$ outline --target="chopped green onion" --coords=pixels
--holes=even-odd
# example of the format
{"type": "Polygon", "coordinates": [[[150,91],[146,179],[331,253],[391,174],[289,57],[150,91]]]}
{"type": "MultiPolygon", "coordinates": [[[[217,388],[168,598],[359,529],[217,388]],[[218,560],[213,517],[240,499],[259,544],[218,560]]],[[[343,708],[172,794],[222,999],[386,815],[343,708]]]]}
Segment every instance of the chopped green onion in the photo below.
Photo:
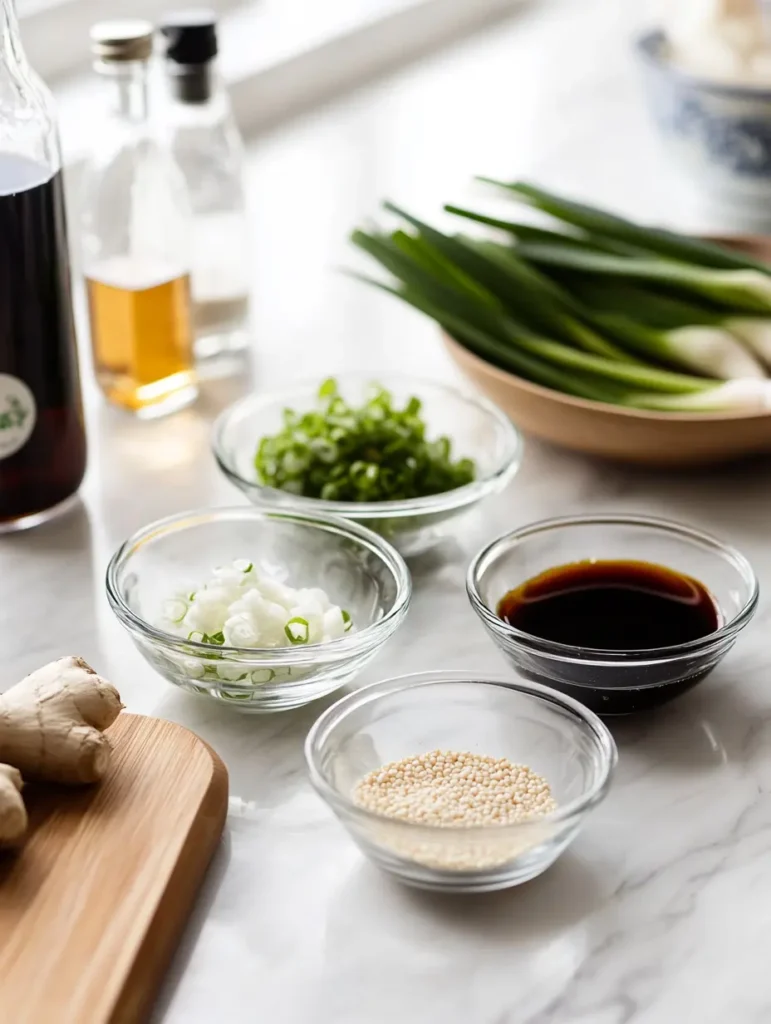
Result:
{"type": "Polygon", "coordinates": [[[181,623],[184,619],[188,609],[188,603],[180,598],[174,598],[167,600],[164,604],[164,617],[170,622],[177,624],[181,623]]]}
{"type": "Polygon", "coordinates": [[[348,632],[352,627],[352,618],[350,614],[347,610],[343,609],[341,611],[342,618],[344,625],[344,632],[348,632]]]}
{"type": "Polygon", "coordinates": [[[303,644],[307,644],[309,639],[309,621],[300,617],[293,617],[286,622],[285,629],[285,633],[290,642],[296,645],[303,644]]]}
{"type": "Polygon", "coordinates": [[[388,390],[373,384],[369,398],[360,406],[352,406],[340,395],[334,381],[326,380],[319,389],[319,408],[293,414],[277,434],[264,437],[260,440],[255,458],[255,467],[261,481],[271,487],[323,500],[362,502],[401,500],[449,491],[471,482],[475,476],[475,466],[467,459],[452,460],[450,438],[428,439],[419,399],[412,395],[400,409],[388,390]]]}

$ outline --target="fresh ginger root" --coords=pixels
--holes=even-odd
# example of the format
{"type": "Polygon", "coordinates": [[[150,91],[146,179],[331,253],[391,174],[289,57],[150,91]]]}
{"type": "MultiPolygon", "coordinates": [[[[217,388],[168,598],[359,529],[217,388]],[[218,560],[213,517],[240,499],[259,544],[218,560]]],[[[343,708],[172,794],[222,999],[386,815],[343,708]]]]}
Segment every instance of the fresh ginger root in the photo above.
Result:
{"type": "Polygon", "coordinates": [[[21,794],[22,784],[22,777],[18,770],[6,764],[0,764],[0,846],[14,846],[22,840],[27,828],[27,814],[21,794]]]}
{"type": "MultiPolygon", "coordinates": [[[[99,676],[79,657],[65,657],[40,668],[0,696],[0,763],[17,767],[25,778],[72,784],[96,782],[105,774],[110,758],[110,742],[102,733],[116,718],[123,706],[116,688],[99,676]]],[[[0,823],[2,823],[2,792],[0,792],[0,823]]]]}

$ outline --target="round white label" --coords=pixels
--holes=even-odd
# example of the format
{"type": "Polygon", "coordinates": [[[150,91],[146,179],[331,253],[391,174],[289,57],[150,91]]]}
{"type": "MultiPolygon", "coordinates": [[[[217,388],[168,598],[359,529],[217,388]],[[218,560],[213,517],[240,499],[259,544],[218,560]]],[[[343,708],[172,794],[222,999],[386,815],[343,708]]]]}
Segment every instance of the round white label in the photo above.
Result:
{"type": "Polygon", "coordinates": [[[25,383],[16,377],[0,373],[0,460],[9,457],[21,449],[31,436],[36,422],[36,405],[33,393],[25,383]]]}

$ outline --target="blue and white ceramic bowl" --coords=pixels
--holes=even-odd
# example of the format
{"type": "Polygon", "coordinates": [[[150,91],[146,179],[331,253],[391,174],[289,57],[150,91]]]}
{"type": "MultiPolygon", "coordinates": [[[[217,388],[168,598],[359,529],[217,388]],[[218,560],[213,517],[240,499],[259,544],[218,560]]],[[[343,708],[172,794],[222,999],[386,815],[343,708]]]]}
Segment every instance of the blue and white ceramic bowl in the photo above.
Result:
{"type": "Polygon", "coordinates": [[[771,220],[771,89],[726,84],[697,77],[681,70],[670,62],[666,37],[662,31],[652,31],[637,40],[637,50],[642,61],[648,98],[655,119],[669,146],[676,154],[686,172],[707,191],[712,199],[723,206],[754,213],[757,217],[771,220]]]}

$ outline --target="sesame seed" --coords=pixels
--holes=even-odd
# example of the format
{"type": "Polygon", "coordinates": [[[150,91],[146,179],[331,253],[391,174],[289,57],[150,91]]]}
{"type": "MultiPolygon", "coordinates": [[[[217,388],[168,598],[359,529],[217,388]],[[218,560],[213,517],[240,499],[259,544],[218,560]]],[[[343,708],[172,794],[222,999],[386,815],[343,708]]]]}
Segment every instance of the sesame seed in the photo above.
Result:
{"type": "Polygon", "coordinates": [[[439,827],[457,826],[472,827],[491,823],[509,825],[545,815],[557,808],[548,782],[527,766],[512,763],[506,759],[461,752],[434,750],[377,768],[359,781],[352,792],[355,804],[384,817],[393,817],[439,827]]]}

